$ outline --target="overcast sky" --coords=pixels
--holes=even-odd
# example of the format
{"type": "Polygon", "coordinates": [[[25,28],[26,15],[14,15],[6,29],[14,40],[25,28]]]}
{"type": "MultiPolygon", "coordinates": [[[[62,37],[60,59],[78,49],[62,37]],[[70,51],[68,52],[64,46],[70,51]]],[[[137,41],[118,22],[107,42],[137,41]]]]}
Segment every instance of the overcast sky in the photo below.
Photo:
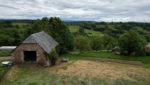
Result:
{"type": "Polygon", "coordinates": [[[64,20],[76,20],[95,21],[129,21],[146,22],[150,22],[150,0],[0,0],[0,19],[36,19],[44,17],[59,17],[64,20]]]}

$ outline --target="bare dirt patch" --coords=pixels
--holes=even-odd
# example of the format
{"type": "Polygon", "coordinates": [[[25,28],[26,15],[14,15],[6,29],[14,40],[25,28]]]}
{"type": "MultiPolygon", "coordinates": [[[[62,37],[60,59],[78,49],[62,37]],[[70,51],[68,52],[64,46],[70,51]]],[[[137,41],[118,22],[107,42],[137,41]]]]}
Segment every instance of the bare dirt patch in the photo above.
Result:
{"type": "MultiPolygon", "coordinates": [[[[136,81],[140,80],[149,81],[150,79],[150,69],[148,69],[142,68],[137,66],[127,65],[112,63],[107,63],[97,62],[85,60],[80,60],[78,61],[77,61],[73,63],[64,64],[60,66],[54,67],[55,69],[54,68],[53,72],[59,75],[75,76],[88,77],[106,78],[115,79],[123,79],[136,81]]],[[[47,71],[52,72],[52,70],[50,69],[47,71]]]]}

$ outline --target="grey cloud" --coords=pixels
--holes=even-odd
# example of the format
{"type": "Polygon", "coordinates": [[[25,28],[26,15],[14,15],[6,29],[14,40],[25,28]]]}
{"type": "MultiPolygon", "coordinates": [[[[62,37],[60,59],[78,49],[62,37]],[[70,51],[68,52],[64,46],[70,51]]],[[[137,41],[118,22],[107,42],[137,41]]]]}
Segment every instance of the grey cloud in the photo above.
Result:
{"type": "Polygon", "coordinates": [[[2,4],[0,4],[0,18],[24,18],[35,19],[40,18],[46,16],[50,17],[57,16],[58,16],[63,19],[77,20],[100,21],[113,21],[111,20],[118,21],[145,21],[150,22],[150,1],[146,0],[0,0],[0,3],[4,3],[2,4]],[[10,13],[10,14],[8,13],[9,11],[10,13]],[[4,9],[6,10],[1,10],[4,9]]]}
{"type": "Polygon", "coordinates": [[[0,4],[0,7],[4,8],[15,9],[19,9],[17,8],[12,6],[4,5],[0,4]]]}

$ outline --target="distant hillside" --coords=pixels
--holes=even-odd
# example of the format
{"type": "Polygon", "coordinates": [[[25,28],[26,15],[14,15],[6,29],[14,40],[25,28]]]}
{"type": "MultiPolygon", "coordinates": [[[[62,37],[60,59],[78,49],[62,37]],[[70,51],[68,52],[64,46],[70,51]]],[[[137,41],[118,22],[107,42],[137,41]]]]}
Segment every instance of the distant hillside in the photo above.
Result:
{"type": "MultiPolygon", "coordinates": [[[[102,34],[101,32],[88,29],[84,29],[84,32],[89,36],[101,36],[99,37],[103,36],[103,32],[102,34]]],[[[69,30],[73,33],[77,33],[79,31],[79,27],[81,27],[76,25],[71,25],[70,27],[69,25],[69,30]]]]}
{"type": "Polygon", "coordinates": [[[85,21],[81,21],[77,22],[78,21],[74,22],[66,22],[70,28],[71,32],[76,32],[79,28],[80,27],[84,28],[86,33],[88,32],[90,32],[86,30],[91,30],[89,31],[91,32],[87,34],[92,36],[95,35],[100,35],[100,36],[104,34],[111,36],[118,39],[120,36],[122,34],[126,32],[127,32],[132,29],[133,30],[137,31],[138,33],[142,35],[146,38],[149,43],[150,41],[150,23],[138,22],[99,22],[85,21]]]}

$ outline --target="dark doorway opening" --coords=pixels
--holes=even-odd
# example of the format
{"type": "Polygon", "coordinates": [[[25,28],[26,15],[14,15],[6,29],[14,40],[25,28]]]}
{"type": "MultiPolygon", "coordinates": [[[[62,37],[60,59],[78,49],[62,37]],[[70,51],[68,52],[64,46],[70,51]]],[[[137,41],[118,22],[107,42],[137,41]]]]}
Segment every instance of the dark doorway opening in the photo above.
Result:
{"type": "Polygon", "coordinates": [[[36,61],[36,51],[24,51],[24,61],[36,61]]]}

